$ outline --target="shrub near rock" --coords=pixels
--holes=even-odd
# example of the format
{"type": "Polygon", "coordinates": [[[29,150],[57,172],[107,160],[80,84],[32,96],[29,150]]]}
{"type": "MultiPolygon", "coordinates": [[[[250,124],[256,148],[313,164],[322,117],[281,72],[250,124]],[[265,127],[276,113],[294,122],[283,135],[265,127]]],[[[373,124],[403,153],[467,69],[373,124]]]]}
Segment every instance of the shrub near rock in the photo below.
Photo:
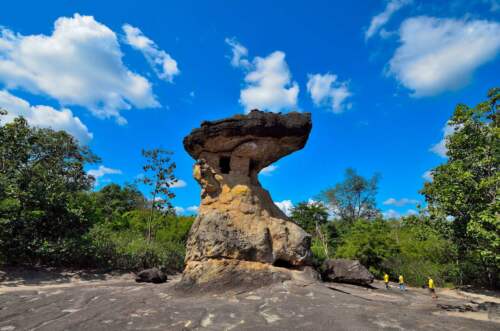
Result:
{"type": "Polygon", "coordinates": [[[338,259],[326,259],[321,267],[321,273],[324,281],[347,283],[359,285],[367,285],[373,283],[374,277],[358,260],[338,259]]]}

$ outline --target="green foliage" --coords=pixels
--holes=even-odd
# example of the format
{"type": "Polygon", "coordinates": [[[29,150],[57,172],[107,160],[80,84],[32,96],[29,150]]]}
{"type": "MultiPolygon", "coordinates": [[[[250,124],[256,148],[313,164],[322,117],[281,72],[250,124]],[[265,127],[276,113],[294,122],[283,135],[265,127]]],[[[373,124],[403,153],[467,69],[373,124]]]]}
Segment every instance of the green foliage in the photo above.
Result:
{"type": "Polygon", "coordinates": [[[30,128],[24,118],[16,118],[13,122],[0,127],[0,249],[6,262],[52,263],[56,264],[64,262],[66,252],[78,242],[80,237],[89,229],[93,222],[94,211],[88,194],[84,192],[92,186],[92,179],[84,171],[85,164],[96,162],[97,158],[88,148],[80,146],[73,137],[64,132],[56,132],[49,129],[30,128]]]}
{"type": "Polygon", "coordinates": [[[171,156],[173,152],[158,148],[150,150],[142,150],[142,154],[146,159],[146,163],[143,167],[144,175],[139,181],[144,184],[150,187],[151,191],[150,193],[152,197],[150,207],[150,215],[147,220],[148,228],[148,241],[151,241],[152,231],[151,227],[154,211],[162,211],[166,209],[166,213],[174,213],[173,207],[170,201],[176,196],[171,190],[171,186],[175,184],[178,180],[173,173],[177,165],[172,161],[171,156]]]}
{"type": "Polygon", "coordinates": [[[462,269],[463,282],[487,281],[491,286],[498,285],[498,274],[500,270],[500,201],[499,197],[500,185],[500,173],[497,168],[500,163],[500,119],[498,115],[499,107],[500,89],[496,88],[489,91],[489,99],[472,108],[462,104],[458,105],[448,124],[454,128],[454,133],[447,137],[448,161],[432,170],[433,181],[426,183],[422,190],[427,202],[430,215],[435,218],[453,217],[453,241],[458,247],[458,261],[462,269]]]}
{"type": "Polygon", "coordinates": [[[146,236],[147,230],[144,220],[148,215],[141,216],[129,214],[125,217],[131,216],[128,227],[120,230],[113,229],[109,224],[98,224],[92,228],[88,236],[92,243],[94,263],[102,267],[117,269],[137,270],[155,266],[171,272],[181,271],[184,263],[185,245],[187,234],[194,219],[186,217],[164,216],[155,217],[155,224],[152,241],[148,241],[146,236]]]}
{"type": "Polygon", "coordinates": [[[100,191],[94,193],[96,205],[101,215],[101,219],[105,221],[115,220],[125,213],[137,209],[145,209],[147,203],[145,197],[135,186],[128,184],[122,187],[122,186],[113,183],[103,187],[100,191]]]}
{"type": "Polygon", "coordinates": [[[373,175],[370,179],[366,179],[356,173],[355,169],[347,168],[345,174],[345,178],[343,182],[337,183],[334,187],[327,190],[322,193],[322,197],[335,213],[337,217],[350,223],[354,223],[357,219],[373,219],[379,216],[380,212],[376,207],[376,201],[375,199],[378,188],[378,183],[380,176],[377,174],[373,175]]]}
{"type": "Polygon", "coordinates": [[[399,249],[399,254],[388,258],[383,264],[383,267],[390,272],[393,278],[402,273],[408,283],[418,285],[423,285],[429,276],[433,278],[436,283],[442,285],[446,282],[454,279],[455,272],[453,263],[453,259],[456,255],[454,251],[454,245],[440,233],[441,226],[427,217],[410,216],[400,221],[394,222],[390,236],[397,242],[399,249]]]}
{"type": "Polygon", "coordinates": [[[326,207],[321,203],[317,203],[301,202],[294,207],[291,212],[291,219],[297,224],[310,234],[315,234],[317,226],[321,226],[327,223],[328,219],[328,211],[326,207]]]}
{"type": "Polygon", "coordinates": [[[377,270],[377,274],[383,270],[383,264],[389,258],[399,253],[399,248],[395,239],[391,235],[391,227],[389,223],[380,219],[372,221],[364,220],[359,220],[353,223],[348,233],[342,239],[342,243],[337,250],[335,256],[339,258],[347,258],[359,260],[364,266],[373,268],[377,270]]]}
{"type": "MultiPolygon", "coordinates": [[[[162,150],[143,152],[149,161],[143,170],[153,172],[153,177],[144,176],[144,183],[153,185],[157,199],[153,199],[152,209],[147,211],[148,204],[142,193],[133,185],[120,186],[115,184],[107,185],[97,192],[89,192],[95,180],[84,171],[85,164],[97,162],[98,158],[86,147],[81,145],[68,133],[30,127],[23,118],[16,118],[13,122],[0,127],[0,263],[17,264],[38,264],[54,266],[100,267],[134,269],[155,266],[171,271],[182,269],[186,241],[193,219],[188,217],[178,217],[170,213],[162,213],[160,207],[164,200],[174,197],[165,183],[176,183],[172,173],[175,166],[162,150]]],[[[0,110],[0,115],[4,115],[6,111],[0,110]]]]}

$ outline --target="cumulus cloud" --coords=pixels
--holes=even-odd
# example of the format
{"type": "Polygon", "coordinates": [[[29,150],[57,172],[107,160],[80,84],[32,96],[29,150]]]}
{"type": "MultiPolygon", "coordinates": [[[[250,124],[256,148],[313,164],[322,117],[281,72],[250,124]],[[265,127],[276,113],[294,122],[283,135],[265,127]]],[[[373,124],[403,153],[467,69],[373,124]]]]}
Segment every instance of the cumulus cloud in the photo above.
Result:
{"type": "Polygon", "coordinates": [[[231,64],[236,67],[243,69],[246,74],[244,80],[246,84],[240,93],[240,102],[244,107],[247,112],[253,109],[259,109],[274,112],[278,112],[284,110],[289,110],[296,107],[299,93],[299,87],[297,82],[293,81],[287,62],[285,60],[285,53],[281,51],[276,51],[265,57],[256,57],[250,62],[246,57],[248,52],[246,48],[240,44],[234,39],[225,40],[231,46],[233,55],[231,60],[231,64]]]}
{"type": "Polygon", "coordinates": [[[398,200],[394,198],[389,198],[382,203],[385,205],[391,205],[400,207],[406,205],[411,204],[413,205],[419,203],[419,201],[414,199],[403,198],[398,200]]]}
{"type": "Polygon", "coordinates": [[[126,23],[122,28],[125,33],[125,42],[142,53],[158,77],[159,78],[168,82],[173,82],[173,78],[180,73],[177,63],[169,54],[159,48],[154,41],[145,36],[141,30],[126,23]]]}
{"type": "Polygon", "coordinates": [[[182,188],[187,186],[187,184],[184,180],[180,179],[179,178],[176,182],[171,185],[170,184],[170,188],[182,188]]]}
{"type": "Polygon", "coordinates": [[[413,2],[410,0],[390,0],[387,4],[384,11],[377,15],[372,18],[369,28],[365,31],[365,40],[367,40],[377,33],[389,20],[394,13],[399,10],[403,7],[413,2]]]}
{"type": "Polygon", "coordinates": [[[315,106],[329,106],[334,113],[340,113],[345,109],[351,107],[351,104],[346,104],[346,100],[353,94],[349,91],[347,82],[341,82],[337,80],[337,75],[328,73],[323,75],[320,74],[308,75],[307,89],[312,99],[315,106]]]}
{"type": "Polygon", "coordinates": [[[282,210],[287,216],[290,216],[293,208],[294,206],[291,200],[284,200],[280,202],[274,202],[276,206],[282,210]]]}
{"type": "Polygon", "coordinates": [[[447,139],[447,137],[451,135],[456,131],[456,127],[451,125],[447,124],[443,127],[442,132],[443,130],[443,136],[441,140],[436,144],[431,147],[430,151],[444,158],[448,157],[447,156],[447,152],[448,152],[446,145],[447,139]]]}
{"type": "Polygon", "coordinates": [[[406,19],[400,27],[400,40],[401,44],[390,61],[387,74],[394,76],[402,85],[411,90],[414,97],[420,97],[436,95],[442,92],[459,89],[467,84],[476,69],[495,58],[500,48],[500,23],[481,20],[472,20],[444,19],[423,16],[406,19]]]}
{"type": "Polygon", "coordinates": [[[177,215],[178,214],[190,214],[197,213],[198,211],[198,206],[193,205],[193,206],[186,207],[176,206],[173,207],[177,215]]]}
{"type": "Polygon", "coordinates": [[[190,206],[186,208],[186,210],[192,213],[197,213],[199,208],[197,205],[192,205],[194,206],[190,206]]]}
{"type": "Polygon", "coordinates": [[[388,219],[399,218],[401,217],[400,213],[393,209],[389,209],[382,213],[384,218],[388,219]]]}
{"type": "Polygon", "coordinates": [[[279,167],[276,165],[269,165],[269,166],[262,169],[260,173],[260,174],[268,176],[269,176],[279,167]]]}
{"type": "Polygon", "coordinates": [[[0,118],[1,122],[11,122],[15,117],[23,116],[31,126],[45,128],[50,128],[57,131],[62,130],[67,132],[75,137],[81,144],[85,144],[92,139],[93,135],[78,117],[74,116],[70,109],[64,108],[57,110],[49,106],[41,105],[31,105],[25,100],[13,95],[5,90],[0,90],[0,107],[8,111],[7,115],[0,118]]]}
{"type": "Polygon", "coordinates": [[[95,184],[98,185],[100,180],[105,176],[107,175],[116,174],[120,174],[123,172],[121,171],[122,170],[105,167],[107,166],[100,165],[97,169],[92,169],[87,172],[88,174],[89,175],[95,178],[95,184]]]}
{"type": "Polygon", "coordinates": [[[430,182],[433,181],[433,176],[432,171],[429,170],[425,172],[424,173],[422,176],[423,179],[430,182]]]}
{"type": "Polygon", "coordinates": [[[176,214],[183,214],[185,211],[186,210],[182,207],[178,206],[174,206],[174,210],[176,214]]]}
{"type": "Polygon", "coordinates": [[[5,84],[8,89],[21,88],[36,94],[47,95],[57,100],[64,105],[76,105],[88,108],[95,115],[101,118],[115,118],[120,125],[127,122],[119,111],[133,107],[142,108],[160,106],[152,91],[151,84],[147,79],[129,70],[122,61],[122,53],[115,33],[106,26],[98,22],[91,16],[83,16],[76,14],[72,17],[60,17],[55,22],[52,35],[22,35],[0,27],[0,82],[5,84]]]}
{"type": "Polygon", "coordinates": [[[406,216],[415,215],[419,214],[418,213],[417,211],[412,209],[408,209],[406,212],[406,216]]]}

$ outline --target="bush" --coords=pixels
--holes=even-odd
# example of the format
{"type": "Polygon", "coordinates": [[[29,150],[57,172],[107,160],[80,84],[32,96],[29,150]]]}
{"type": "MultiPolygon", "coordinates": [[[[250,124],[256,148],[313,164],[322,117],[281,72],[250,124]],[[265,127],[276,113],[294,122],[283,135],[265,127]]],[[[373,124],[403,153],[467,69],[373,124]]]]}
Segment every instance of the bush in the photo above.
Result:
{"type": "Polygon", "coordinates": [[[117,230],[113,222],[100,224],[93,227],[88,236],[92,242],[95,264],[105,268],[136,270],[153,267],[157,267],[169,272],[181,271],[184,263],[185,249],[185,244],[189,230],[193,221],[193,217],[179,217],[172,215],[167,216],[159,214],[154,216],[153,237],[150,243],[146,240],[147,225],[143,219],[148,213],[141,211],[133,211],[118,219],[123,229],[117,230]]]}
{"type": "Polygon", "coordinates": [[[356,221],[351,227],[349,231],[344,234],[342,241],[335,254],[336,258],[346,258],[359,260],[361,264],[370,269],[377,275],[381,273],[384,268],[383,263],[399,253],[399,248],[396,242],[391,235],[391,225],[386,221],[378,219],[374,221],[360,220],[356,221]]]}

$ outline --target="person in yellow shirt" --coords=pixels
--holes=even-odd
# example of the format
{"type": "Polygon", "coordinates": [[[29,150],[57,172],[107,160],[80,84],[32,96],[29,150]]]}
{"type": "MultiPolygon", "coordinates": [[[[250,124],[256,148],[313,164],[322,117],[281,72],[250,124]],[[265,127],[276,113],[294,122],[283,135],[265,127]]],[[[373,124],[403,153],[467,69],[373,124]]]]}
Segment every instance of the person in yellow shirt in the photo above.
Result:
{"type": "Polygon", "coordinates": [[[431,291],[432,297],[433,299],[437,299],[437,295],[436,295],[434,282],[432,278],[430,277],[428,277],[428,286],[430,293],[431,291]]]}
{"type": "Polygon", "coordinates": [[[406,290],[405,287],[404,279],[403,275],[400,274],[399,277],[399,288],[401,291],[405,291],[406,290]]]}
{"type": "Polygon", "coordinates": [[[384,273],[384,277],[383,277],[386,289],[389,289],[389,275],[386,273],[384,273]]]}

